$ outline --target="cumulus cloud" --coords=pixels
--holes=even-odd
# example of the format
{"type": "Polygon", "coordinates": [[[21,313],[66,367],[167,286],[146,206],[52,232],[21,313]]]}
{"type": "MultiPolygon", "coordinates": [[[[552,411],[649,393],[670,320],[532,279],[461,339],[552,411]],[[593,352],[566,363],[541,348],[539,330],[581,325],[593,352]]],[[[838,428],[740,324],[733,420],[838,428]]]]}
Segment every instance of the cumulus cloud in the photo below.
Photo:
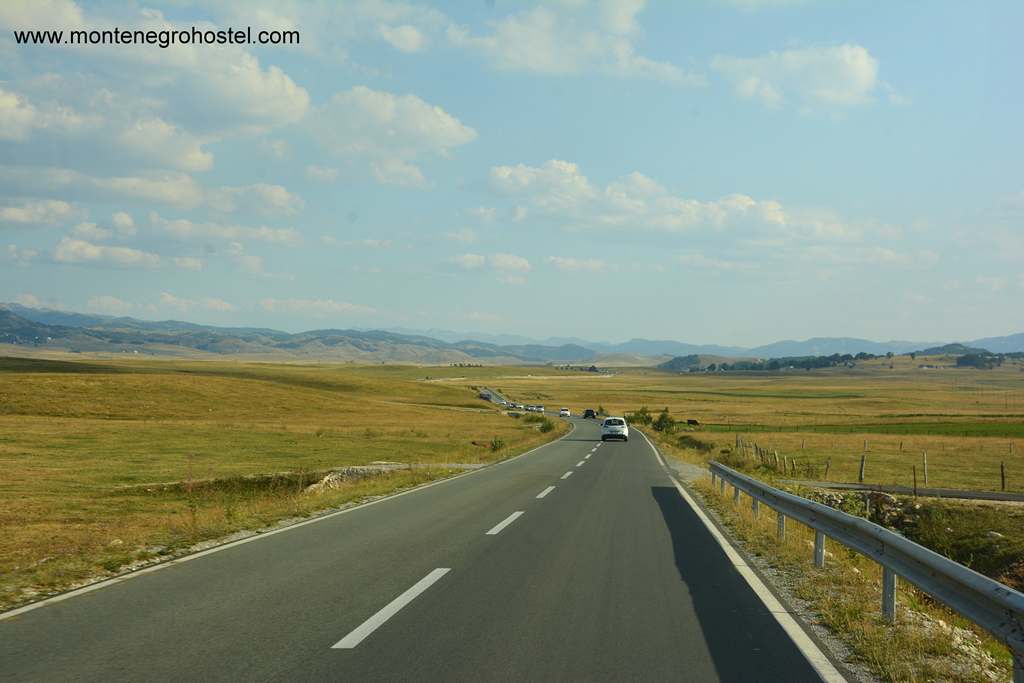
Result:
{"type": "Polygon", "coordinates": [[[125,267],[148,268],[157,267],[160,263],[160,257],[156,254],[126,247],[104,246],[98,245],[79,239],[65,237],[57,245],[54,252],[54,259],[61,263],[85,263],[108,264],[125,267]]]}
{"type": "Polygon", "coordinates": [[[424,35],[415,27],[408,24],[404,24],[397,26],[385,25],[380,25],[379,32],[380,36],[387,42],[395,48],[403,52],[410,53],[414,53],[423,49],[426,41],[424,35]]]}
{"type": "Polygon", "coordinates": [[[465,269],[469,270],[473,270],[481,268],[486,264],[486,257],[478,254],[466,253],[453,258],[453,262],[465,269]]]}
{"type": "Polygon", "coordinates": [[[203,268],[203,263],[201,259],[193,257],[189,257],[175,257],[174,262],[177,267],[184,270],[198,271],[203,268]]]}
{"type": "Polygon", "coordinates": [[[736,194],[705,201],[675,195],[654,180],[639,173],[632,173],[603,187],[592,183],[574,162],[551,160],[537,167],[523,165],[493,167],[490,174],[492,183],[497,190],[517,203],[526,203],[532,210],[559,221],[568,227],[589,228],[597,227],[634,228],[671,232],[718,232],[731,230],[750,238],[756,237],[785,241],[804,239],[835,240],[859,240],[860,232],[827,212],[784,207],[779,201],[736,194]]]}
{"type": "Polygon", "coordinates": [[[475,35],[466,27],[452,24],[447,30],[447,39],[451,44],[480,54],[498,69],[556,76],[564,76],[585,73],[600,73],[618,77],[650,79],[691,86],[703,85],[705,80],[703,76],[666,61],[659,61],[636,53],[636,44],[641,34],[637,16],[647,3],[643,0],[603,0],[594,6],[579,2],[552,3],[511,14],[491,23],[489,32],[475,35]]]}
{"type": "Polygon", "coordinates": [[[747,271],[756,269],[758,265],[752,262],[739,260],[734,260],[709,257],[701,253],[689,253],[676,256],[676,261],[680,264],[689,268],[705,270],[716,272],[728,272],[747,271]]]}
{"type": "Polygon", "coordinates": [[[287,246],[295,246],[301,243],[301,236],[293,228],[273,228],[265,226],[249,227],[233,224],[194,221],[187,219],[165,219],[155,212],[150,212],[149,219],[153,228],[180,239],[212,239],[228,241],[251,240],[287,246]]]}
{"type": "Polygon", "coordinates": [[[68,168],[48,167],[0,166],[0,182],[9,188],[21,190],[26,194],[38,192],[40,188],[59,189],[94,198],[113,198],[133,200],[143,204],[158,203],[185,209],[207,208],[224,213],[244,211],[266,215],[288,215],[296,213],[303,208],[303,200],[282,186],[269,184],[257,184],[241,186],[203,186],[190,175],[177,172],[158,171],[129,176],[93,176],[68,168]]]}
{"type": "Polygon", "coordinates": [[[89,222],[83,222],[78,224],[73,228],[72,233],[77,237],[89,240],[101,241],[113,237],[113,230],[100,227],[95,223],[89,222]]]}
{"type": "Polygon", "coordinates": [[[567,272],[583,271],[596,272],[604,269],[607,265],[604,261],[597,259],[578,259],[574,257],[550,256],[545,260],[558,269],[567,272]]]}
{"type": "Polygon", "coordinates": [[[308,314],[318,317],[340,314],[366,314],[375,313],[374,309],[369,307],[330,299],[282,299],[266,298],[260,301],[260,306],[266,311],[274,313],[297,313],[308,314]]]}
{"type": "Polygon", "coordinates": [[[135,235],[137,231],[132,216],[124,212],[115,212],[112,217],[112,223],[117,232],[123,236],[131,236],[135,235]]]}
{"type": "Polygon", "coordinates": [[[31,201],[25,201],[18,205],[0,206],[0,224],[37,225],[51,225],[58,224],[74,216],[77,211],[73,205],[61,200],[35,200],[31,201]]]}
{"type": "Polygon", "coordinates": [[[20,248],[16,245],[12,244],[8,244],[3,252],[8,260],[19,266],[27,266],[39,255],[37,250],[29,248],[20,248]]]}
{"type": "Polygon", "coordinates": [[[490,264],[495,270],[509,272],[528,272],[532,269],[529,261],[525,258],[517,255],[506,253],[498,253],[491,256],[489,260],[490,264]]]}
{"type": "Polygon", "coordinates": [[[715,56],[711,63],[712,68],[733,82],[736,94],[741,98],[757,100],[769,107],[776,108],[794,100],[804,106],[829,106],[846,107],[864,104],[871,101],[874,93],[881,83],[878,78],[879,62],[865,47],[853,43],[835,46],[794,48],[749,58],[721,55],[715,56]]]}
{"type": "Polygon", "coordinates": [[[413,160],[427,156],[447,156],[454,149],[475,139],[477,132],[439,107],[428,103],[413,94],[397,95],[360,86],[338,93],[325,104],[315,110],[311,118],[311,129],[320,142],[341,158],[368,160],[375,179],[380,183],[419,187],[424,182],[422,172],[413,160]]]}
{"type": "Polygon", "coordinates": [[[475,231],[469,228],[463,228],[463,229],[446,233],[446,238],[452,241],[470,244],[476,242],[477,238],[477,235],[475,231]]]}

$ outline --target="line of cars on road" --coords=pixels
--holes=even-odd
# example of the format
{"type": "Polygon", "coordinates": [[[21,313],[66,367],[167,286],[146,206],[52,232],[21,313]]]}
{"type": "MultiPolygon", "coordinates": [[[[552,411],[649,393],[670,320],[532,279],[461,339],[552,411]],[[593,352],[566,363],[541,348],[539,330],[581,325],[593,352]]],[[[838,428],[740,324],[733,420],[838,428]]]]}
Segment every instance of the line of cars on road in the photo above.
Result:
{"type": "MultiPolygon", "coordinates": [[[[606,441],[614,439],[629,442],[629,430],[627,422],[623,417],[609,416],[604,419],[601,424],[601,440],[606,441]]],[[[500,403],[509,409],[518,409],[530,412],[545,413],[545,406],[537,404],[529,404],[525,405],[503,400],[500,403]]],[[[597,419],[598,415],[595,410],[587,408],[583,411],[582,418],[587,419],[597,419]]],[[[567,418],[571,416],[571,409],[564,407],[559,410],[559,417],[567,418]]]]}

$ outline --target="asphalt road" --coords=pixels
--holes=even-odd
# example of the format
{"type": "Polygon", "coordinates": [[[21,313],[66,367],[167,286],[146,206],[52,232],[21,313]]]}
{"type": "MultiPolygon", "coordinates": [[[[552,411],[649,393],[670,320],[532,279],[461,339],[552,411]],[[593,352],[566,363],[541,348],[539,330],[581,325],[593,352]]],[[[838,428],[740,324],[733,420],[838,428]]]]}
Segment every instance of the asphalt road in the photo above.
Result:
{"type": "Polygon", "coordinates": [[[738,572],[677,490],[639,433],[629,442],[600,444],[598,424],[577,419],[575,431],[558,442],[506,463],[84,594],[0,621],[0,680],[35,681],[78,680],[416,681],[553,680],[818,681],[814,669],[738,572]]]}

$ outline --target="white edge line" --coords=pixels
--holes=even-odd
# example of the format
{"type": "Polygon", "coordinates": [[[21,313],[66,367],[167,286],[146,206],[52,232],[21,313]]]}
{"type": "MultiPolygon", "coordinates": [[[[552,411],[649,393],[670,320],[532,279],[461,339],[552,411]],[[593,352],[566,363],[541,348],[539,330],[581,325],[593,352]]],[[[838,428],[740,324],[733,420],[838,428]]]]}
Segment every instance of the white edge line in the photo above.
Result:
{"type": "Polygon", "coordinates": [[[581,467],[584,463],[585,465],[585,459],[580,461],[576,464],[576,467],[581,467]]]}
{"type": "Polygon", "coordinates": [[[556,488],[554,485],[551,485],[546,488],[536,496],[537,499],[541,499],[545,497],[550,493],[556,488]]]}
{"type": "Polygon", "coordinates": [[[330,649],[352,649],[418,596],[450,571],[450,568],[438,568],[433,570],[383,608],[372,616],[334,645],[330,649]]]}
{"type": "Polygon", "coordinates": [[[524,511],[515,511],[502,521],[487,531],[485,535],[496,535],[517,519],[524,514],[524,511]]]}
{"type": "MultiPolygon", "coordinates": [[[[670,479],[681,496],[692,509],[723,550],[729,561],[745,580],[825,683],[847,683],[847,679],[842,675],[831,661],[808,635],[792,615],[766,586],[756,572],[751,569],[731,543],[718,529],[675,477],[669,474],[670,479]]],[[[640,432],[663,467],[668,470],[658,450],[644,434],[640,432]]]]}
{"type": "Polygon", "coordinates": [[[560,479],[564,480],[571,476],[573,472],[572,471],[568,471],[560,477],[562,478],[560,479]]]}
{"type": "Polygon", "coordinates": [[[593,453],[588,453],[584,458],[585,460],[589,460],[592,454],[593,453]]]}
{"type": "Polygon", "coordinates": [[[252,536],[218,545],[207,549],[152,565],[59,594],[4,612],[0,613],[0,622],[30,611],[120,583],[136,577],[147,574],[245,544],[362,509],[492,469],[516,460],[559,442],[574,433],[576,426],[573,422],[571,430],[554,441],[546,443],[513,457],[473,470],[430,482],[402,491],[337,511],[325,513],[316,517],[279,528],[263,532],[257,532],[252,536]]]}

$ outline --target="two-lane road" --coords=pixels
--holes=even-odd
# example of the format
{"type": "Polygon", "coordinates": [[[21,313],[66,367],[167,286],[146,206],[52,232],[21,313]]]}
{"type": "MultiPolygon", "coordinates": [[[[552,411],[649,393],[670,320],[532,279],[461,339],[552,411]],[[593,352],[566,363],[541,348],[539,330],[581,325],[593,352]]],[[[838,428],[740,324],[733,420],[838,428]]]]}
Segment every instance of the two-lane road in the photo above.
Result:
{"type": "Polygon", "coordinates": [[[597,423],[575,419],[576,430],[561,440],[506,463],[181,563],[0,621],[0,680],[67,680],[530,680],[818,681],[819,676],[682,497],[644,439],[637,432],[629,443],[600,443],[597,423]]]}

